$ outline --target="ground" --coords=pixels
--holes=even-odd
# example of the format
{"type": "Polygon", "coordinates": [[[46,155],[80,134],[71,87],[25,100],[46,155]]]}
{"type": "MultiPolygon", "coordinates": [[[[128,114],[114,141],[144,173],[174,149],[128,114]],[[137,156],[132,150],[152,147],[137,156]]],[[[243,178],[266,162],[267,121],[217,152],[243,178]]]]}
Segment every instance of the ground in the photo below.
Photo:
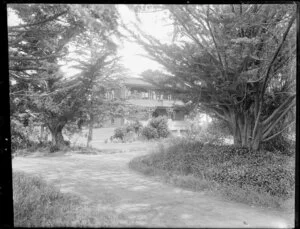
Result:
{"type": "Polygon", "coordinates": [[[287,214],[273,210],[253,207],[243,204],[223,200],[219,197],[213,196],[207,193],[195,192],[185,190],[163,183],[156,177],[146,177],[133,171],[128,168],[128,163],[132,158],[144,154],[149,153],[149,149],[154,147],[155,143],[125,143],[105,144],[101,141],[97,141],[97,135],[102,131],[109,133],[104,129],[96,132],[95,141],[91,144],[95,147],[103,150],[102,153],[95,155],[75,154],[67,153],[63,154],[57,153],[46,156],[42,156],[37,154],[25,157],[16,157],[13,161],[13,170],[39,175],[56,186],[60,188],[62,192],[69,192],[77,194],[85,200],[89,202],[97,203],[100,208],[105,208],[114,210],[125,215],[134,225],[127,226],[165,227],[283,227],[293,227],[293,218],[287,214]]]}

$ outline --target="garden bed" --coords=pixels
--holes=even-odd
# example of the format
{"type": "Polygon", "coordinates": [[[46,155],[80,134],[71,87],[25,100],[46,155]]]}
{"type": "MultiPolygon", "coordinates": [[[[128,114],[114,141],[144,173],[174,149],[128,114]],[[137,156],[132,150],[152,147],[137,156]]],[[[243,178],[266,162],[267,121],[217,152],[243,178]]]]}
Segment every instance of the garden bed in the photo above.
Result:
{"type": "MultiPolygon", "coordinates": [[[[252,205],[276,208],[286,208],[287,204],[292,202],[295,193],[294,190],[295,182],[294,173],[295,169],[293,161],[295,160],[294,156],[283,155],[279,152],[270,152],[266,151],[256,152],[252,152],[245,148],[225,145],[221,146],[210,144],[205,145],[201,142],[177,138],[167,145],[162,144],[154,153],[133,159],[130,163],[131,168],[147,175],[159,175],[166,181],[181,187],[199,191],[205,190],[220,194],[229,199],[234,200],[252,205]]],[[[291,203],[288,207],[293,208],[291,203]]]]}

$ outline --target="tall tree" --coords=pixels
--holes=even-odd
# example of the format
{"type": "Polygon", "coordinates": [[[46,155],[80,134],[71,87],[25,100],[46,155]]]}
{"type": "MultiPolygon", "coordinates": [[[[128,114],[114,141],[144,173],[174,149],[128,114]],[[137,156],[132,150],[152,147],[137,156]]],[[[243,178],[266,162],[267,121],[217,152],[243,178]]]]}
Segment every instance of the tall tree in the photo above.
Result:
{"type": "MultiPolygon", "coordinates": [[[[164,80],[164,87],[182,96],[185,101],[189,101],[205,110],[226,121],[231,129],[235,144],[246,146],[254,150],[258,150],[263,142],[268,141],[282,133],[282,128],[275,128],[280,124],[285,127],[289,125],[291,120],[287,121],[286,117],[295,105],[295,56],[296,52],[295,29],[296,8],[294,4],[276,5],[257,4],[245,5],[204,5],[200,6],[178,5],[159,6],[157,7],[168,11],[174,26],[174,42],[170,45],[164,44],[150,35],[136,27],[136,31],[128,30],[137,42],[142,45],[152,59],[164,66],[168,73],[160,73],[160,86],[164,80]]],[[[142,10],[138,7],[137,11],[142,10]]]]}
{"type": "Polygon", "coordinates": [[[116,54],[117,48],[116,44],[112,42],[109,38],[104,39],[91,31],[84,33],[77,37],[75,46],[80,46],[80,48],[74,52],[79,57],[72,58],[73,61],[78,63],[73,67],[82,70],[78,75],[83,85],[83,100],[87,102],[82,105],[81,110],[85,117],[88,124],[88,131],[87,148],[92,140],[94,122],[101,119],[105,114],[107,115],[110,109],[107,107],[118,105],[114,102],[106,98],[106,92],[118,87],[119,85],[119,77],[124,71],[118,62],[119,58],[116,54]]]}
{"type": "Polygon", "coordinates": [[[78,78],[67,78],[61,73],[59,62],[68,54],[68,46],[76,37],[85,32],[90,31],[98,34],[99,38],[105,39],[110,35],[112,31],[116,31],[117,21],[117,12],[113,5],[75,5],[53,4],[19,4],[15,5],[9,5],[10,9],[14,10],[22,21],[21,25],[9,26],[9,65],[11,85],[11,113],[17,117],[20,110],[20,103],[26,112],[35,113],[37,118],[43,122],[49,127],[52,137],[52,144],[58,147],[64,145],[62,130],[68,122],[76,120],[81,114],[81,107],[84,102],[84,82],[78,78]]]}

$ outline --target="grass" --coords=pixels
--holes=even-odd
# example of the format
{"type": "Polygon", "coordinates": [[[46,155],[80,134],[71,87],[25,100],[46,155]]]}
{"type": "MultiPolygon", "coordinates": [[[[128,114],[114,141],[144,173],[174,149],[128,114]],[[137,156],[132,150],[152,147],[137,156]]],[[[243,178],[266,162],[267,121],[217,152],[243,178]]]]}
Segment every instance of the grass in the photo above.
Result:
{"type": "Polygon", "coordinates": [[[14,225],[17,227],[94,227],[117,226],[121,225],[122,216],[108,210],[100,210],[97,206],[85,203],[76,195],[63,193],[53,186],[48,184],[40,178],[35,176],[30,176],[24,173],[18,172],[13,172],[13,190],[14,212],[14,225]]]}
{"type": "Polygon", "coordinates": [[[175,139],[165,145],[162,144],[151,154],[135,158],[129,163],[130,168],[150,176],[160,176],[165,182],[173,184],[176,186],[196,191],[204,191],[223,196],[227,199],[263,207],[267,207],[281,209],[293,209],[294,187],[294,164],[289,162],[294,161],[294,156],[289,156],[283,155],[278,152],[251,152],[244,148],[237,148],[233,146],[227,146],[205,145],[200,142],[194,141],[187,139],[175,139]]]}
{"type": "Polygon", "coordinates": [[[65,153],[69,152],[71,153],[86,154],[90,154],[95,155],[101,153],[102,153],[103,150],[99,150],[95,148],[91,147],[81,146],[77,145],[69,146],[65,146],[58,151],[54,152],[52,152],[50,151],[51,145],[49,144],[51,143],[43,145],[35,144],[32,146],[25,149],[21,149],[17,150],[12,154],[15,156],[27,156],[38,153],[40,155],[53,155],[57,152],[61,153],[65,153]]]}

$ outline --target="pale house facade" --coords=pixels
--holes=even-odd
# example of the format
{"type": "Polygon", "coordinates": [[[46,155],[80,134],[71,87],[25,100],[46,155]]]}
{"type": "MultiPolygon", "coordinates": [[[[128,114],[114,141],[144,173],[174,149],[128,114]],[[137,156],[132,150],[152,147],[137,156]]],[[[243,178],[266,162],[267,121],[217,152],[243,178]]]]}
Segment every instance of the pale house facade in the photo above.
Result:
{"type": "MultiPolygon", "coordinates": [[[[123,84],[121,88],[116,89],[106,92],[106,99],[112,99],[116,98],[123,99],[130,104],[141,107],[149,109],[148,117],[138,120],[145,126],[152,117],[162,116],[166,116],[168,119],[169,128],[174,132],[179,132],[187,130],[187,123],[185,120],[185,116],[184,103],[173,96],[160,89],[156,87],[152,84],[140,78],[125,78],[123,84]]],[[[105,123],[105,126],[111,126],[116,127],[121,126],[131,121],[127,120],[123,117],[119,117],[117,118],[112,118],[105,123]]]]}

